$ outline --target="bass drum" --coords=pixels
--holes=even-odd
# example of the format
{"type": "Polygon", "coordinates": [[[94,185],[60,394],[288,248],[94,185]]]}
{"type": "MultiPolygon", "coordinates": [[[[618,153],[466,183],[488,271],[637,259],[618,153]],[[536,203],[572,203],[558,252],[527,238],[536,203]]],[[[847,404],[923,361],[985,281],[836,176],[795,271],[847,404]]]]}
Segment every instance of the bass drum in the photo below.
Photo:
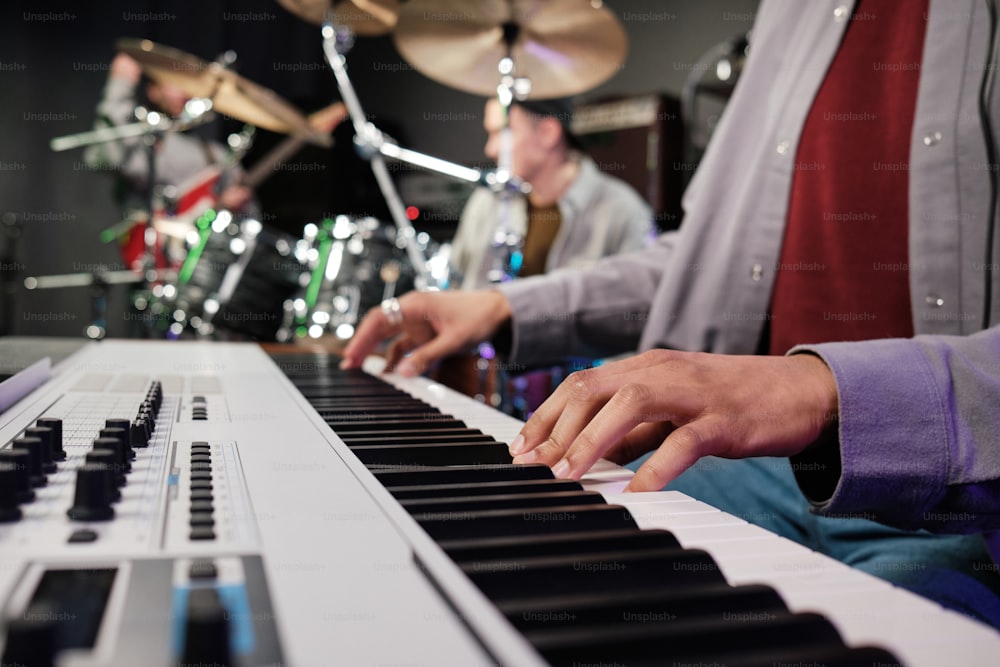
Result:
{"type": "MultiPolygon", "coordinates": [[[[307,263],[309,271],[308,285],[286,314],[286,325],[278,339],[315,338],[331,334],[342,340],[351,339],[357,324],[367,311],[388,298],[411,291],[415,286],[415,272],[406,252],[406,242],[393,226],[384,225],[372,217],[356,219],[341,215],[316,225],[307,225],[303,237],[309,246],[307,263]]],[[[426,252],[429,240],[426,234],[417,234],[417,242],[422,254],[426,252]]]]}
{"type": "Polygon", "coordinates": [[[228,211],[222,210],[213,217],[202,217],[188,241],[189,248],[186,259],[178,272],[175,289],[171,291],[171,332],[178,333],[188,331],[200,336],[274,341],[282,324],[284,310],[309,278],[299,240],[268,228],[253,218],[237,220],[228,211]]]}

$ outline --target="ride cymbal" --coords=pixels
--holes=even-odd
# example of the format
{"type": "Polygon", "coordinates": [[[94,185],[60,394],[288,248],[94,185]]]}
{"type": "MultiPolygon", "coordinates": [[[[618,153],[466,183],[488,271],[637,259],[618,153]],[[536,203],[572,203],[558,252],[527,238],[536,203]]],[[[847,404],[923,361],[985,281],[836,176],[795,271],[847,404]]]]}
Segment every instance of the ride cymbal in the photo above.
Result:
{"type": "Polygon", "coordinates": [[[323,24],[328,11],[332,11],[332,20],[335,24],[349,27],[357,34],[365,36],[376,36],[389,33],[395,27],[398,13],[398,0],[277,0],[279,4],[287,10],[308,22],[318,25],[323,24]]]}
{"type": "Polygon", "coordinates": [[[396,46],[404,58],[419,71],[438,82],[473,94],[493,96],[500,81],[499,62],[508,54],[513,58],[515,77],[527,77],[531,83],[530,99],[571,96],[589,90],[611,77],[626,59],[627,39],[623,26],[613,13],[596,0],[480,0],[474,3],[463,0],[411,0],[402,6],[394,35],[396,46]]]}

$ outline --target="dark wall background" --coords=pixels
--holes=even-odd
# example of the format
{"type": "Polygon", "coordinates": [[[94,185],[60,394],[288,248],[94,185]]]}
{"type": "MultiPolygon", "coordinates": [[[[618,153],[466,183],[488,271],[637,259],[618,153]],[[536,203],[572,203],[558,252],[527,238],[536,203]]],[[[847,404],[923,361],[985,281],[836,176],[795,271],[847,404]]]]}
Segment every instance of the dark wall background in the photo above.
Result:
{"type": "MultiPolygon", "coordinates": [[[[8,0],[0,10],[0,171],[0,207],[7,236],[0,236],[0,276],[6,279],[0,312],[0,332],[8,334],[81,336],[90,318],[89,290],[82,288],[25,291],[18,287],[26,276],[124,269],[114,245],[101,243],[99,233],[119,220],[110,176],[86,169],[79,151],[52,153],[47,144],[54,137],[90,129],[117,37],[145,37],[210,60],[229,48],[238,53],[237,70],[251,80],[269,88],[307,112],[340,97],[322,55],[318,28],[298,19],[271,0],[106,0],[92,3],[8,0]],[[16,242],[9,236],[20,228],[16,242]]],[[[377,124],[397,137],[403,145],[460,163],[482,165],[481,99],[431,82],[399,57],[390,37],[360,38],[348,58],[349,70],[364,108],[377,124]]],[[[655,92],[678,95],[696,60],[710,48],[750,29],[759,0],[608,0],[606,4],[621,18],[629,38],[629,56],[623,68],[605,84],[581,96],[582,100],[655,92]]],[[[334,213],[372,214],[387,220],[366,166],[354,156],[349,128],[341,127],[334,150],[306,148],[259,190],[266,224],[297,234],[303,224],[334,213]]],[[[402,184],[403,197],[430,201],[460,195],[451,184],[435,177],[420,177],[402,184]]],[[[127,288],[109,289],[109,334],[126,335],[127,288]]],[[[261,130],[248,162],[281,139],[261,130]]],[[[222,122],[214,130],[221,138],[240,125],[222,122]]]]}

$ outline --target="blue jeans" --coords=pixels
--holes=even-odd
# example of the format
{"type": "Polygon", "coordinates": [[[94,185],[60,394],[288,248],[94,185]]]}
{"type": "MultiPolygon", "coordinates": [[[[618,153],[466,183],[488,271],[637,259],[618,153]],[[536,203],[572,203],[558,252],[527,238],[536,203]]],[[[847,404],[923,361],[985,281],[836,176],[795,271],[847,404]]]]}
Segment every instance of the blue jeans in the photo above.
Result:
{"type": "MultiPolygon", "coordinates": [[[[940,535],[922,531],[904,531],[862,518],[832,518],[815,515],[796,484],[788,458],[766,458],[731,460],[707,457],[690,469],[665,488],[679,491],[863,571],[930,599],[942,605],[1000,628],[1000,573],[980,535],[940,535]]],[[[644,457],[627,466],[635,471],[644,457]]]]}

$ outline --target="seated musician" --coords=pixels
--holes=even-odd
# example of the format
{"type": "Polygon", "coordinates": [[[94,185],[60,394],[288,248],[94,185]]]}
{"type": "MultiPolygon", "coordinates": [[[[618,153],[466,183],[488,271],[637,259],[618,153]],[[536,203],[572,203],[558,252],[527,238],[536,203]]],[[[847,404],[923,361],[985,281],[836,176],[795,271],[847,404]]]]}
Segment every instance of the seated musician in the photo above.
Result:
{"type": "MultiPolygon", "coordinates": [[[[627,183],[600,171],[595,162],[581,151],[581,146],[570,130],[572,106],[568,99],[562,99],[515,101],[509,112],[513,175],[531,186],[529,195],[512,197],[507,208],[509,229],[523,239],[521,264],[515,274],[517,278],[542,274],[558,268],[589,266],[602,257],[642,248],[654,239],[651,209],[627,183]]],[[[466,290],[480,288],[505,279],[503,261],[490,250],[503,208],[498,195],[485,187],[473,192],[464,209],[452,244],[451,267],[458,275],[458,286],[466,290]]],[[[516,391],[509,381],[505,394],[519,404],[504,406],[520,415],[531,412],[551,391],[552,381],[566,374],[559,369],[517,374],[516,391]]],[[[483,124],[488,136],[483,150],[488,159],[498,162],[504,123],[502,107],[495,98],[485,103],[483,124]]],[[[440,379],[445,382],[462,373],[460,360],[449,360],[440,379]]],[[[455,382],[455,387],[474,395],[480,383],[474,378],[455,382]]]]}
{"type": "MultiPolygon", "coordinates": [[[[173,187],[173,199],[181,199],[187,191],[195,195],[184,200],[185,211],[169,205],[154,215],[154,222],[162,238],[182,239],[200,213],[210,206],[250,214],[256,212],[257,206],[251,190],[238,184],[243,171],[238,163],[223,167],[231,153],[225,147],[196,133],[171,132],[164,136],[158,147],[155,165],[157,185],[162,191],[173,187]],[[199,186],[210,185],[200,195],[199,186]]],[[[141,260],[144,249],[142,232],[147,208],[148,158],[139,137],[93,145],[85,153],[85,160],[93,169],[114,170],[119,176],[117,191],[127,220],[135,220],[138,224],[123,224],[120,230],[123,235],[123,257],[130,266],[141,260]]],[[[176,86],[149,80],[141,91],[142,69],[139,63],[125,53],[118,53],[111,63],[108,80],[97,108],[97,127],[120,126],[133,121],[132,116],[142,91],[153,108],[174,118],[180,117],[189,98],[176,86]]],[[[167,243],[175,254],[182,243],[167,243]]],[[[183,256],[171,258],[170,263],[177,263],[183,256]]]]}
{"type": "MultiPolygon", "coordinates": [[[[523,238],[522,263],[516,273],[517,277],[536,275],[558,268],[587,266],[604,256],[643,248],[652,237],[652,211],[636,192],[624,182],[600,171],[594,161],[581,152],[579,143],[570,130],[572,107],[567,99],[514,101],[509,112],[513,174],[532,187],[528,196],[511,198],[507,223],[513,232],[523,238]]],[[[473,192],[463,211],[452,246],[452,266],[458,273],[462,289],[477,289],[501,281],[502,277],[491,275],[494,265],[489,246],[500,221],[501,211],[497,195],[485,187],[473,192]]],[[[483,125],[488,135],[483,154],[495,163],[499,160],[503,115],[502,107],[495,98],[485,103],[483,125]]]]}
{"type": "Polygon", "coordinates": [[[639,348],[641,354],[573,375],[538,409],[509,447],[517,463],[544,462],[561,478],[580,478],[599,457],[636,464],[629,491],[676,489],[1000,628],[1000,351],[1000,277],[996,231],[997,169],[992,128],[1000,127],[1000,105],[990,96],[994,45],[985,5],[957,14],[950,0],[862,0],[844,7],[794,0],[764,0],[757,16],[747,65],[686,196],[684,225],[647,250],[611,257],[584,271],[561,271],[470,293],[411,294],[368,315],[345,353],[344,367],[356,367],[381,339],[396,335],[389,365],[410,376],[441,356],[491,337],[516,362],[530,364],[582,353],[606,355],[639,348]]]}

